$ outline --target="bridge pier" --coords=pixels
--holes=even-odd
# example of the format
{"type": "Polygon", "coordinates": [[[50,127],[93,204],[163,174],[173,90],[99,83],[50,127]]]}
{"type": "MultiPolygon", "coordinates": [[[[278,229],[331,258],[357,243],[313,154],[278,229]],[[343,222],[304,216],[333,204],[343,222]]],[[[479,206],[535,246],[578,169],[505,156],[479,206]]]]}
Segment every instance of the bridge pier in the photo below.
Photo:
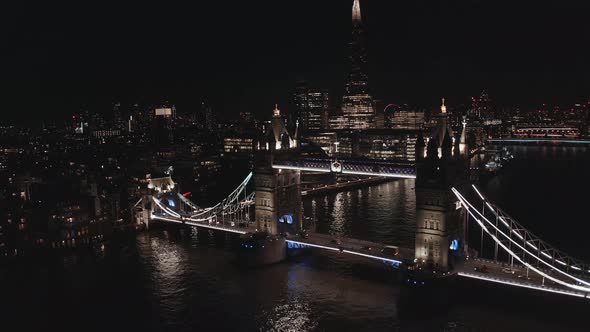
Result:
{"type": "Polygon", "coordinates": [[[272,168],[272,154],[266,153],[264,160],[259,160],[255,167],[253,177],[255,185],[256,195],[255,213],[256,233],[244,235],[241,251],[242,259],[250,265],[260,265],[277,263],[287,258],[285,236],[294,235],[302,230],[302,209],[300,175],[300,170],[286,170],[272,168]]]}
{"type": "Polygon", "coordinates": [[[148,230],[150,225],[152,209],[152,200],[151,195],[147,194],[143,195],[139,202],[135,206],[133,213],[133,217],[136,225],[141,225],[145,226],[145,229],[148,230]]]}

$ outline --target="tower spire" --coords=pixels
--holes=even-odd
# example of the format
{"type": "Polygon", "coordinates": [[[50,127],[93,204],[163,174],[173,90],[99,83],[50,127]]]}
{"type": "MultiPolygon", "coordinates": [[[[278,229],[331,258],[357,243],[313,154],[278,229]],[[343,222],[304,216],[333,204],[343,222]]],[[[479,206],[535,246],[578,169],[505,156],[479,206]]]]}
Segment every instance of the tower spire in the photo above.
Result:
{"type": "Polygon", "coordinates": [[[447,109],[446,110],[445,99],[444,97],[442,98],[441,113],[446,113],[447,109]]]}
{"type": "Polygon", "coordinates": [[[362,20],[360,6],[359,0],[354,0],[352,11],[352,15],[353,23],[361,23],[362,20]]]}

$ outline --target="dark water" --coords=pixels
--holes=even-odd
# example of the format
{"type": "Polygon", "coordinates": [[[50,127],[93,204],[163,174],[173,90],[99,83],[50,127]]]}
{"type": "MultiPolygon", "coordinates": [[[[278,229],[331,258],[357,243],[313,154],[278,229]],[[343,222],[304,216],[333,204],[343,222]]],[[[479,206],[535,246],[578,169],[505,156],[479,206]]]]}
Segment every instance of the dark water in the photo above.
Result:
{"type": "MultiPolygon", "coordinates": [[[[193,230],[167,227],[127,239],[121,239],[91,253],[72,255],[2,267],[0,271],[0,326],[3,331],[42,330],[61,331],[116,330],[139,331],[255,330],[298,331],[526,331],[588,331],[584,314],[590,310],[590,304],[578,300],[539,296],[529,292],[459,281],[444,291],[422,294],[408,294],[399,287],[397,273],[371,261],[342,259],[339,255],[323,253],[300,257],[285,263],[258,269],[245,269],[235,263],[233,249],[235,238],[214,238],[193,230]]],[[[486,191],[520,221],[568,251],[587,255],[590,245],[584,240],[587,232],[571,232],[572,227],[588,230],[588,218],[584,210],[586,197],[577,197],[577,190],[589,188],[588,175],[589,151],[584,149],[519,147],[514,150],[517,157],[511,170],[486,185],[486,191]]],[[[366,239],[412,246],[415,206],[413,180],[403,180],[351,191],[304,199],[305,214],[318,218],[317,229],[322,232],[349,235],[366,239]]]]}

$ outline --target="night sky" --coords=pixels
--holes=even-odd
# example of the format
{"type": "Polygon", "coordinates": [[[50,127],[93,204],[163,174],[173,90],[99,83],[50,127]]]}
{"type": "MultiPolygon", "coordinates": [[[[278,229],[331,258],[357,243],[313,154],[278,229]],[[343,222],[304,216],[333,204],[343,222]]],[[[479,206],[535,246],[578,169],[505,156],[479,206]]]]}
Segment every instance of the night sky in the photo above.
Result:
{"type": "MultiPolygon", "coordinates": [[[[348,71],[348,44],[350,40],[352,0],[221,1],[196,1],[177,5],[162,1],[156,3],[114,4],[81,1],[65,4],[49,1],[36,4],[13,4],[3,10],[0,84],[4,119],[58,118],[82,109],[108,110],[113,101],[151,103],[171,100],[182,113],[194,110],[202,98],[207,98],[221,118],[236,116],[241,111],[251,111],[259,115],[269,115],[275,102],[288,107],[296,80],[305,78],[311,86],[328,89],[338,103],[348,71]]],[[[590,97],[589,3],[582,1],[555,1],[551,3],[527,1],[490,1],[468,0],[426,1],[360,0],[368,33],[369,79],[374,96],[387,102],[434,106],[443,94],[451,104],[460,104],[486,87],[498,105],[533,106],[542,102],[573,103],[590,97]]]]}

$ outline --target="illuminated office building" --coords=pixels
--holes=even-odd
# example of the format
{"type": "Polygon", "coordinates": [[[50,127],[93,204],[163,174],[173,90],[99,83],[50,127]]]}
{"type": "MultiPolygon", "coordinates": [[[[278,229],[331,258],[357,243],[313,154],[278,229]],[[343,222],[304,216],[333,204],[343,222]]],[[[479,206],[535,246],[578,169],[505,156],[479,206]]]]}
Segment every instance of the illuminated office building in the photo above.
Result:
{"type": "Polygon", "coordinates": [[[296,111],[295,114],[295,120],[299,120],[299,126],[301,130],[315,130],[326,129],[328,125],[328,93],[324,91],[308,89],[305,82],[300,82],[296,89],[294,97],[296,111]]]}
{"type": "Polygon", "coordinates": [[[352,40],[350,44],[350,49],[351,53],[350,58],[352,68],[348,77],[342,102],[342,112],[346,122],[346,129],[366,129],[374,127],[374,123],[375,111],[373,105],[373,99],[369,93],[368,82],[368,77],[366,73],[367,59],[365,44],[365,31],[363,26],[359,0],[355,0],[353,4],[352,17],[353,26],[352,35],[352,40]]]}

